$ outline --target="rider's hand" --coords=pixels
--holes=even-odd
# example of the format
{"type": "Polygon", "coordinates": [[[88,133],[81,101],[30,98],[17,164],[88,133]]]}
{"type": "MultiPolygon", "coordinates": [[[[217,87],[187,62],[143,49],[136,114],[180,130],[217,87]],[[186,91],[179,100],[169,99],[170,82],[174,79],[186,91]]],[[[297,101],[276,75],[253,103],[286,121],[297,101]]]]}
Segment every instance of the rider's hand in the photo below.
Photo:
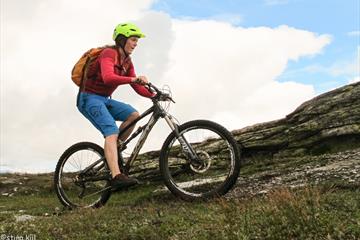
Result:
{"type": "Polygon", "coordinates": [[[146,76],[139,76],[135,78],[131,81],[134,83],[136,83],[142,85],[146,85],[148,82],[149,84],[149,82],[146,76]]]}

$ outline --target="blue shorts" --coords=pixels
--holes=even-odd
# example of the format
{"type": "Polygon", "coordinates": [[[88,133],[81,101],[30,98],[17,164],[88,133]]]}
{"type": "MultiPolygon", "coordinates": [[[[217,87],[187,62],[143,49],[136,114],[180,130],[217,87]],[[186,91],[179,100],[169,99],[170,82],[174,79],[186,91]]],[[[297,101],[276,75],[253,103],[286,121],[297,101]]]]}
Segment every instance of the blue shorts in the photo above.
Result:
{"type": "Polygon", "coordinates": [[[127,104],[99,95],[81,92],[78,99],[78,109],[97,129],[101,132],[104,137],[119,133],[119,129],[117,126],[115,121],[125,121],[130,115],[136,111],[133,107],[127,104]]]}

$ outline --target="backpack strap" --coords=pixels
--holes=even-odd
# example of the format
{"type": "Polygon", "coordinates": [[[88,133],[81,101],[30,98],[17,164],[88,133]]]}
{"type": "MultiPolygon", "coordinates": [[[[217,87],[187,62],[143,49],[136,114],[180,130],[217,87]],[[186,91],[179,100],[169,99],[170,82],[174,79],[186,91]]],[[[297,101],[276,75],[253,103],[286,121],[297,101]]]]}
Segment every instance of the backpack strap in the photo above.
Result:
{"type": "Polygon", "coordinates": [[[83,71],[82,69],[83,73],[83,75],[82,76],[80,85],[79,90],[85,90],[85,82],[86,82],[85,78],[87,78],[87,73],[86,68],[87,68],[89,63],[91,59],[91,57],[88,57],[85,64],[84,63],[83,71]]]}
{"type": "Polygon", "coordinates": [[[79,106],[79,102],[80,94],[82,90],[85,90],[85,84],[86,72],[85,72],[87,65],[88,65],[91,58],[89,57],[88,57],[85,64],[84,65],[82,71],[84,74],[82,75],[80,84],[79,89],[77,96],[76,106],[79,106]]]}
{"type": "MultiPolygon", "coordinates": [[[[119,67],[121,68],[122,66],[123,63],[122,60],[120,51],[118,47],[114,47],[116,48],[117,56],[115,63],[115,67],[119,68],[119,67]]],[[[120,71],[121,70],[123,69],[120,69],[120,71]]]]}

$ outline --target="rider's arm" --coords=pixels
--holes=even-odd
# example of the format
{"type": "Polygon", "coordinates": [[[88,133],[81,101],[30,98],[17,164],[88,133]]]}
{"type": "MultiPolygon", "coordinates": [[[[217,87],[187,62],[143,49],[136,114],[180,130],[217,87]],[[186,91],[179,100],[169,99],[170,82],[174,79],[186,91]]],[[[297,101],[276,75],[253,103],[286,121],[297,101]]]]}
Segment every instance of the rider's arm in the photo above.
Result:
{"type": "MultiPolygon", "coordinates": [[[[139,95],[150,98],[153,97],[154,97],[155,93],[151,93],[147,88],[142,85],[136,83],[132,83],[130,84],[132,87],[139,95]]],[[[129,70],[129,76],[135,78],[136,80],[136,76],[134,67],[132,63],[131,64],[129,70]]]]}
{"type": "Polygon", "coordinates": [[[102,78],[105,84],[110,85],[116,85],[129,84],[133,81],[133,77],[129,76],[121,76],[115,73],[114,67],[115,63],[115,60],[117,56],[117,52],[111,49],[104,49],[101,53],[99,57],[99,61],[100,65],[101,73],[102,78]]]}

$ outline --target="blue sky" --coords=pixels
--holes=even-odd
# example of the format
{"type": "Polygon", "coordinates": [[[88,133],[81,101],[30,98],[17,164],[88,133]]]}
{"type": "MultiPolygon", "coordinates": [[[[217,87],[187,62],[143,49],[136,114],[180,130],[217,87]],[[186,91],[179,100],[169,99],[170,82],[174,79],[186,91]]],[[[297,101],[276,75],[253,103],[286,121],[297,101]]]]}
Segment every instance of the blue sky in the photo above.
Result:
{"type": "Polygon", "coordinates": [[[317,93],[321,93],[330,89],[346,84],[352,79],[359,75],[358,64],[360,40],[360,0],[256,0],[250,1],[246,0],[224,0],[220,1],[208,0],[189,1],[175,0],[159,0],[152,7],[152,9],[165,12],[175,18],[208,19],[219,19],[231,22],[233,25],[241,27],[257,27],[261,26],[272,27],[284,25],[313,32],[317,34],[329,34],[332,40],[330,44],[325,47],[322,53],[314,56],[303,57],[296,61],[290,61],[285,72],[278,79],[280,82],[289,80],[313,85],[317,93]]]}

